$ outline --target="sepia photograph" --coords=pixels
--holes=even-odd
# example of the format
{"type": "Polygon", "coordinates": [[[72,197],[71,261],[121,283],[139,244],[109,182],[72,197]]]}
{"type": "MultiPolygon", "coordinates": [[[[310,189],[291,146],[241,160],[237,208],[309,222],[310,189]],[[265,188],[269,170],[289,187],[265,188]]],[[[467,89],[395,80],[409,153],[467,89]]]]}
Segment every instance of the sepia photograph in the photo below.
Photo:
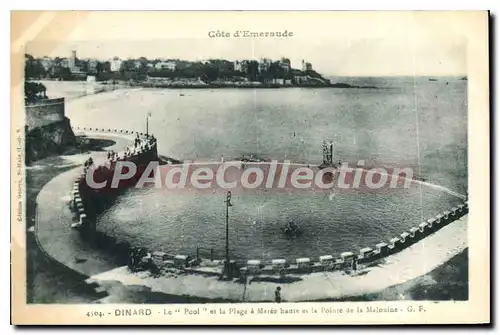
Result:
{"type": "Polygon", "coordinates": [[[75,307],[84,323],[143,323],[154,317],[156,322],[210,323],[210,317],[225,316],[244,322],[268,322],[274,317],[298,323],[311,317],[344,318],[346,324],[369,322],[380,315],[389,323],[430,318],[429,309],[461,305],[466,316],[474,302],[479,320],[488,319],[488,254],[489,198],[487,188],[472,187],[472,177],[485,171],[471,171],[473,165],[488,164],[488,135],[475,119],[488,120],[487,13],[339,12],[180,13],[55,12],[13,13],[27,18],[22,22],[47,22],[40,35],[16,45],[17,69],[13,71],[18,121],[12,127],[13,156],[13,242],[22,241],[13,266],[21,270],[15,284],[23,292],[14,299],[25,308],[75,307]],[[180,23],[187,15],[199,21],[192,33],[159,30],[147,36],[146,29],[128,36],[125,23],[131,16],[151,23],[164,17],[180,23]],[[453,25],[479,26],[477,44],[487,52],[475,54],[468,36],[449,29],[433,32],[439,20],[453,25]],[[330,18],[336,21],[333,27],[388,20],[372,33],[358,27],[347,33],[320,28],[330,18]],[[474,226],[469,218],[469,195],[480,202],[474,209],[474,226]],[[414,22],[398,33],[392,29],[411,17],[414,22]],[[473,61],[486,64],[486,73],[471,65],[473,61]],[[482,279],[470,278],[475,265],[482,279]],[[316,22],[317,35],[304,22],[316,22]],[[108,38],[97,33],[109,27],[108,38]],[[262,25],[248,24],[260,16],[262,25]],[[121,28],[122,38],[112,37],[121,28]]]}

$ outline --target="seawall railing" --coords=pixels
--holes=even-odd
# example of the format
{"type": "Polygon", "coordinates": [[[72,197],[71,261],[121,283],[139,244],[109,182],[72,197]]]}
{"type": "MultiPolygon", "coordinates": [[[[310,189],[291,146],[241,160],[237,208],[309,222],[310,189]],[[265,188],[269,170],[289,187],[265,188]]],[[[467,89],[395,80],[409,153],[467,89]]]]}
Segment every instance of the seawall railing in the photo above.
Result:
{"type": "MultiPolygon", "coordinates": [[[[349,251],[343,252],[338,255],[330,254],[317,257],[301,257],[293,259],[280,258],[270,259],[231,260],[234,271],[233,275],[242,277],[252,275],[301,274],[328,271],[353,271],[375,265],[382,261],[385,257],[393,255],[407,248],[467,214],[469,210],[467,200],[466,202],[441,213],[429,219],[391,239],[387,242],[381,242],[372,247],[364,247],[357,252],[349,251]]],[[[161,250],[146,251],[142,259],[143,267],[158,270],[162,268],[173,267],[191,273],[220,276],[226,260],[220,259],[201,259],[198,247],[196,255],[168,253],[161,250]]]]}
{"type": "Polygon", "coordinates": [[[71,224],[73,228],[86,228],[87,231],[95,232],[96,226],[95,219],[90,215],[91,207],[87,200],[93,195],[87,191],[91,188],[87,185],[86,176],[86,170],[94,164],[96,168],[103,167],[113,170],[116,162],[121,161],[136,161],[143,157],[149,157],[153,158],[157,157],[157,144],[154,136],[122,129],[99,128],[91,127],[71,127],[75,131],[85,131],[109,133],[127,134],[132,135],[136,134],[138,140],[133,146],[129,146],[123,151],[114,153],[111,157],[109,155],[107,159],[97,159],[87,160],[84,169],[77,179],[74,181],[71,193],[71,205],[76,215],[75,222],[71,224]]]}

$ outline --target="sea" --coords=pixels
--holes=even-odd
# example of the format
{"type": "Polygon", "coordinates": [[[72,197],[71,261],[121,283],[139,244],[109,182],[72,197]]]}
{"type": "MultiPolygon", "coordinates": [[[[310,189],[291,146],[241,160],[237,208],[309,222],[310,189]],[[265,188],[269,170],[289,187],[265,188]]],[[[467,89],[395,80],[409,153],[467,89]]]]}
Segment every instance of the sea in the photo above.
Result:
{"type": "MultiPolygon", "coordinates": [[[[159,154],[181,160],[208,161],[232,160],[251,155],[268,160],[289,160],[295,163],[322,163],[322,141],[331,140],[334,144],[334,161],[357,163],[362,160],[366,166],[385,167],[409,167],[428,184],[419,188],[418,192],[410,191],[401,193],[339,194],[333,197],[317,196],[258,194],[234,196],[229,216],[230,256],[237,259],[252,259],[315,257],[349,251],[357,252],[361,248],[387,241],[425,220],[462,202],[454,193],[467,195],[467,81],[457,77],[344,77],[331,80],[371,88],[177,89],[123,88],[108,92],[85,96],[85,82],[45,82],[49,97],[66,96],[66,114],[73,126],[131,130],[152,133],[158,140],[159,154]],[[303,234],[292,239],[282,233],[281,227],[291,220],[300,225],[303,234]]],[[[225,200],[216,194],[168,195],[157,189],[129,189],[98,219],[98,229],[135,245],[171,253],[195,255],[197,248],[204,251],[212,249],[217,258],[223,255],[225,239],[225,200]]]]}

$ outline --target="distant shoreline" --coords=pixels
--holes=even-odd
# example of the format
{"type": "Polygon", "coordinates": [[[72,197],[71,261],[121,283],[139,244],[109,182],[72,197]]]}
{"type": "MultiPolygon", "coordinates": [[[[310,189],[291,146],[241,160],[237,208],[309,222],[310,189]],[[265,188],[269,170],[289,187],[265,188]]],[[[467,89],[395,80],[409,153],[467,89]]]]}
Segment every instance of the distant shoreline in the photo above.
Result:
{"type": "MultiPolygon", "coordinates": [[[[317,85],[291,85],[269,84],[237,85],[239,84],[207,84],[203,85],[199,84],[153,84],[138,83],[130,85],[132,87],[155,88],[187,89],[217,89],[232,88],[245,89],[266,88],[270,89],[283,88],[345,88],[368,89],[379,89],[379,87],[373,86],[362,86],[352,85],[345,83],[340,83],[317,85]]],[[[109,85],[114,85],[112,84],[106,84],[109,85]]]]}

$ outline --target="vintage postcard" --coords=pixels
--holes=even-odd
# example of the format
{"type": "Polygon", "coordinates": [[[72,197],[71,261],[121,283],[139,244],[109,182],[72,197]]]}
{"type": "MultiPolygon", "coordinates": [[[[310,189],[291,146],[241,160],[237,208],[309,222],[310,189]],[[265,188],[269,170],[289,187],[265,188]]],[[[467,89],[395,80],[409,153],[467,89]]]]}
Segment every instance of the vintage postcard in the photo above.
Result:
{"type": "Polygon", "coordinates": [[[162,12],[12,12],[11,55],[12,138],[11,167],[12,323],[17,324],[156,324],[160,325],[229,324],[429,324],[490,322],[489,105],[488,12],[162,12]]]}

